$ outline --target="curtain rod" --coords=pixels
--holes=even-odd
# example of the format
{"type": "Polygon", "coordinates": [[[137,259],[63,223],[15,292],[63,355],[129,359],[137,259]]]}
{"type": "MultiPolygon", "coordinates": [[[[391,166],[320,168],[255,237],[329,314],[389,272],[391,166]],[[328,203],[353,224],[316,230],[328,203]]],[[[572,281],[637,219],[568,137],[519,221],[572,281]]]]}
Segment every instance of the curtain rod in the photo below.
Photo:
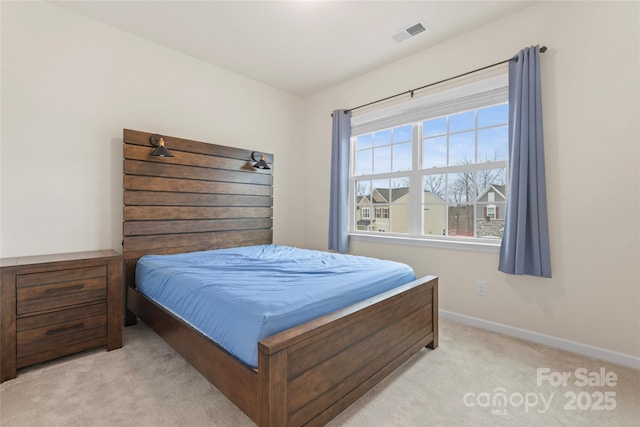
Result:
{"type": "MultiPolygon", "coordinates": [[[[505,60],[486,66],[467,72],[432,83],[423,86],[390,96],[355,107],[343,111],[346,113],[352,111],[362,108],[394,98],[403,95],[410,94],[413,99],[414,92],[420,90],[436,85],[471,74],[503,64],[509,62],[512,58],[505,60]]],[[[547,51],[547,47],[543,45],[540,49],[540,52],[543,53],[547,51]]]]}

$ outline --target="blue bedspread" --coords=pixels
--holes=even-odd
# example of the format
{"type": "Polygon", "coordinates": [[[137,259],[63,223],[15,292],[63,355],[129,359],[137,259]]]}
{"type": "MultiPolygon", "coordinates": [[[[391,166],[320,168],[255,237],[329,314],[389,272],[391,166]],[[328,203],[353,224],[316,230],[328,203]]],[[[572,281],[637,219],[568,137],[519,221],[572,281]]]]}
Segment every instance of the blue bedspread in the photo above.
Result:
{"type": "Polygon", "coordinates": [[[262,245],[171,255],[145,255],[138,261],[136,271],[136,285],[138,290],[166,308],[209,337],[252,368],[257,366],[257,342],[266,337],[414,280],[414,271],[408,266],[397,262],[275,245],[262,245]]]}

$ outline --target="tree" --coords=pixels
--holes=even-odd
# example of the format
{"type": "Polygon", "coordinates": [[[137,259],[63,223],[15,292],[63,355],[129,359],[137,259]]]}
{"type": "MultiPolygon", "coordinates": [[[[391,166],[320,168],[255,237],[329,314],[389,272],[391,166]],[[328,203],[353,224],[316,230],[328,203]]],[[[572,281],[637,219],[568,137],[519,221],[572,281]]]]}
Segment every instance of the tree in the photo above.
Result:
{"type": "Polygon", "coordinates": [[[424,178],[424,191],[429,192],[438,197],[444,200],[445,194],[445,182],[444,175],[440,174],[436,175],[426,175],[424,178]]]}
{"type": "Polygon", "coordinates": [[[370,181],[356,181],[356,196],[361,197],[370,197],[371,189],[370,181]]]}
{"type": "MultiPolygon", "coordinates": [[[[491,185],[505,185],[505,168],[499,168],[497,169],[484,169],[476,171],[464,171],[456,174],[453,182],[449,182],[449,196],[448,201],[456,203],[469,203],[474,201],[478,195],[491,185]]],[[[500,149],[496,149],[492,160],[485,156],[484,162],[494,162],[501,158],[501,153],[500,149]]],[[[468,159],[459,162],[460,165],[470,165],[476,163],[468,159]]]]}

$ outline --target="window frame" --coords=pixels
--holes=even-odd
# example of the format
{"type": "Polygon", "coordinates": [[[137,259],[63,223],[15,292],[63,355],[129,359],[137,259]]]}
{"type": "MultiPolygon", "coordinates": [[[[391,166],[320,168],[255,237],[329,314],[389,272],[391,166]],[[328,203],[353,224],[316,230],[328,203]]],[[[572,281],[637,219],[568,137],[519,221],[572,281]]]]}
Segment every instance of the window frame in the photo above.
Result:
{"type": "MultiPolygon", "coordinates": [[[[393,126],[383,126],[354,134],[351,139],[351,166],[349,180],[350,195],[349,200],[349,234],[351,239],[358,241],[370,241],[425,246],[430,246],[493,252],[498,252],[502,240],[478,237],[443,236],[423,234],[424,212],[423,194],[424,190],[423,182],[424,176],[438,173],[450,174],[462,171],[476,171],[494,169],[504,169],[507,180],[509,172],[508,160],[492,161],[466,165],[421,169],[422,153],[424,140],[422,123],[428,119],[456,114],[471,110],[477,110],[508,102],[508,91],[504,91],[506,78],[506,74],[496,77],[502,81],[502,99],[472,108],[453,110],[445,114],[423,117],[419,119],[406,122],[396,117],[393,126]],[[355,189],[357,181],[409,177],[409,233],[403,233],[364,231],[357,230],[355,226],[355,189]],[[412,147],[411,170],[361,175],[355,175],[355,164],[356,142],[358,136],[372,132],[376,132],[410,124],[412,128],[412,147]]],[[[464,90],[458,88],[454,92],[458,95],[474,95],[474,89],[464,90]]],[[[478,218],[475,211],[480,204],[474,199],[474,236],[476,232],[475,222],[478,218]]],[[[487,127],[478,127],[477,116],[473,131],[477,139],[478,131],[487,127]]],[[[378,120],[385,124],[384,114],[377,113],[378,120]]],[[[448,218],[450,205],[447,201],[446,208],[448,218]]],[[[401,111],[403,107],[401,103],[396,110],[401,111]]],[[[452,96],[451,101],[456,102],[456,97],[452,96]]],[[[447,129],[447,135],[454,134],[447,129]]],[[[478,149],[476,141],[474,150],[478,149]]],[[[508,194],[508,188],[504,191],[508,194]]]]}

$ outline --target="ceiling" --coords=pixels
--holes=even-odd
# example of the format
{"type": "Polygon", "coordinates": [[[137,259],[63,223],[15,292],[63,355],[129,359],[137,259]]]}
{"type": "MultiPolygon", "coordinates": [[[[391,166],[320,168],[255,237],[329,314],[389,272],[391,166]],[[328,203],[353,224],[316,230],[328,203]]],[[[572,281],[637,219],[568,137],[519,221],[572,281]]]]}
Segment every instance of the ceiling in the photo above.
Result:
{"type": "Polygon", "coordinates": [[[249,1],[83,1],[52,2],[59,6],[202,60],[301,97],[317,92],[419,51],[530,6],[532,1],[249,1]],[[392,38],[393,33],[420,21],[427,25],[428,30],[397,44],[392,38]]]}

